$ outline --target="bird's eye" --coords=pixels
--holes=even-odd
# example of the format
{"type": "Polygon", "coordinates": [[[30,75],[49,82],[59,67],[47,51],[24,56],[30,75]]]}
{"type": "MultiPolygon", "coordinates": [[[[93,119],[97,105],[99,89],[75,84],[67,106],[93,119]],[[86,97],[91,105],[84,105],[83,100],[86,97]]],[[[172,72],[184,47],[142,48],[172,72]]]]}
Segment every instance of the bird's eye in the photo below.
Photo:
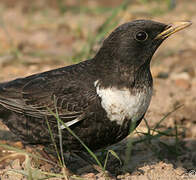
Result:
{"type": "Polygon", "coordinates": [[[148,36],[148,34],[147,33],[143,31],[140,31],[136,33],[135,38],[137,41],[143,41],[147,40],[148,36]]]}

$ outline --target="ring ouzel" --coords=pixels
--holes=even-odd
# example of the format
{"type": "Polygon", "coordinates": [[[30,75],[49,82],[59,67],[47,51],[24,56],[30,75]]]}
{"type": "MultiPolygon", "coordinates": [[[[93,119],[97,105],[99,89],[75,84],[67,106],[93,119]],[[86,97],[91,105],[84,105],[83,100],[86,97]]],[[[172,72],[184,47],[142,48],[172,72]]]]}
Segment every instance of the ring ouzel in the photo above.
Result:
{"type": "MultiPolygon", "coordinates": [[[[57,144],[59,140],[57,121],[53,115],[49,112],[49,108],[53,113],[57,109],[59,116],[64,123],[75,132],[75,133],[90,149],[95,150],[110,145],[119,141],[126,137],[129,133],[131,123],[135,122],[135,127],[140,123],[148,108],[152,96],[153,82],[150,70],[150,65],[151,59],[154,53],[163,41],[172,34],[190,25],[190,21],[179,22],[168,25],[150,20],[137,20],[120,25],[114,30],[104,41],[101,47],[93,58],[73,65],[29,76],[0,84],[0,110],[3,121],[13,133],[19,137],[24,144],[40,144],[47,146],[52,143],[46,120],[47,118],[57,144]]],[[[78,140],[69,133],[63,124],[61,124],[63,147],[71,151],[79,151],[83,148],[78,140]]]]}

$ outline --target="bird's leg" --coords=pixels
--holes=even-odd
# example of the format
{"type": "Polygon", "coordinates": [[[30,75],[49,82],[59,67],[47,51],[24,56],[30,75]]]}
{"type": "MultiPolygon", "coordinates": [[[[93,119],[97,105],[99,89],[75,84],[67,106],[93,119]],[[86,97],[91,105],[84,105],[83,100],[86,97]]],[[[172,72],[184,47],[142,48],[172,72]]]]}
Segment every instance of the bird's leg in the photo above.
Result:
{"type": "MultiPolygon", "coordinates": [[[[43,148],[42,150],[41,148],[40,155],[48,161],[46,162],[48,162],[56,166],[59,164],[57,159],[53,156],[51,155],[43,148]]],[[[67,165],[63,166],[62,165],[61,169],[64,175],[67,175],[68,177],[73,175],[73,173],[65,166],[67,165]]]]}
{"type": "Polygon", "coordinates": [[[47,160],[47,162],[54,165],[55,163],[55,165],[58,164],[58,160],[56,158],[49,154],[48,153],[44,148],[40,149],[39,148],[39,153],[43,158],[47,160]]]}

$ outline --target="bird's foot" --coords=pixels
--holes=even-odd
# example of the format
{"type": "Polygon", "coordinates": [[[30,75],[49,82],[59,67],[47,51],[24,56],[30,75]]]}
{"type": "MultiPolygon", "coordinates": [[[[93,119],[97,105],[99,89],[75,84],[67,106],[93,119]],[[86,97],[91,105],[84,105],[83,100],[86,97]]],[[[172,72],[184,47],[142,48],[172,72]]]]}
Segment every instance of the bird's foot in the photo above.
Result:
{"type": "Polygon", "coordinates": [[[111,180],[115,180],[116,179],[109,171],[105,170],[104,170],[99,166],[94,164],[92,165],[94,169],[100,173],[101,174],[98,176],[103,177],[106,179],[111,180]]]}

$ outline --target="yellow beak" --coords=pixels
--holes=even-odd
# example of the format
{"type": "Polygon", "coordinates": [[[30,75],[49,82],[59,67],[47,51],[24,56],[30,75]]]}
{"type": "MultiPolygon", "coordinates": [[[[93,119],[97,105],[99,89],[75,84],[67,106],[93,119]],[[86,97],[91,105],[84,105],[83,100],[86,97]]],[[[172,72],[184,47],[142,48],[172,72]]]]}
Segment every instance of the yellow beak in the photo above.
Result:
{"type": "Polygon", "coordinates": [[[183,21],[181,22],[175,22],[169,25],[168,24],[168,28],[159,34],[157,35],[155,39],[166,39],[164,38],[168,37],[173,34],[191,25],[192,23],[189,21],[183,21]]]}

